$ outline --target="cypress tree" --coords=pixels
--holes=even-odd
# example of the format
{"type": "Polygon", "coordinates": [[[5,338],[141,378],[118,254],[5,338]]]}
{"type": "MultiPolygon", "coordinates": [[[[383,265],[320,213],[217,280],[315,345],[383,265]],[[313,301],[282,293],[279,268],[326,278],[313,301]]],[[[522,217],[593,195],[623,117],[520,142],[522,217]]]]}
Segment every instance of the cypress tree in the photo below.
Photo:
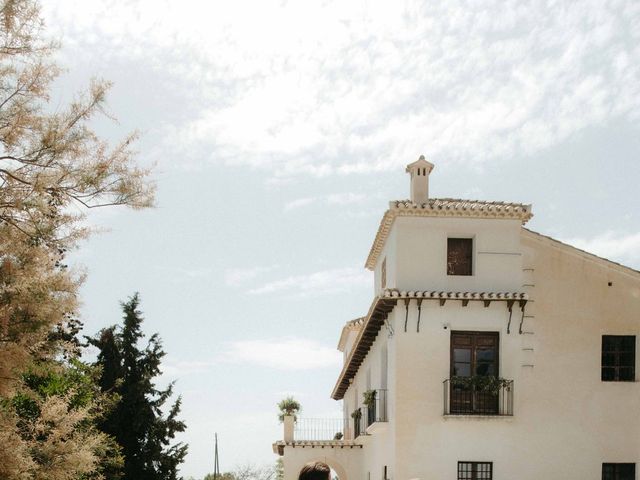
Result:
{"type": "MultiPolygon", "coordinates": [[[[185,430],[185,423],[178,419],[181,401],[179,396],[164,416],[163,407],[173,393],[173,382],[166,389],[157,389],[154,379],[161,374],[160,363],[165,354],[157,334],[152,335],[144,348],[139,345],[144,337],[141,326],[143,319],[139,306],[139,296],[136,292],[123,306],[123,328],[113,326],[105,329],[88,341],[99,349],[97,363],[102,369],[100,384],[103,391],[116,393],[119,398],[117,405],[100,425],[101,430],[114,437],[121,447],[124,459],[124,480],[176,480],[178,467],[187,454],[187,445],[180,443],[171,444],[176,434],[185,430]]],[[[109,480],[119,477],[114,474],[109,480]]]]}

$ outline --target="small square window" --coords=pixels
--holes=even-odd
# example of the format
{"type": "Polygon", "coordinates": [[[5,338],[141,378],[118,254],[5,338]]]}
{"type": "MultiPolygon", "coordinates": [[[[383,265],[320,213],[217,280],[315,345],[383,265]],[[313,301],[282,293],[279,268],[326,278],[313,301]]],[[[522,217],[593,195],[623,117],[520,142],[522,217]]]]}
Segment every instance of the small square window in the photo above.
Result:
{"type": "Polygon", "coordinates": [[[462,461],[458,463],[458,473],[457,480],[492,480],[492,462],[476,462],[462,461]]]}
{"type": "Polygon", "coordinates": [[[473,240],[469,238],[448,238],[447,247],[447,275],[455,275],[468,276],[472,275],[473,244],[473,240]]]}
{"type": "Polygon", "coordinates": [[[635,463],[602,463],[602,480],[635,480],[635,463]]]}
{"type": "Polygon", "coordinates": [[[602,335],[602,341],[601,364],[601,381],[635,381],[635,336],[611,335],[602,335]]]}

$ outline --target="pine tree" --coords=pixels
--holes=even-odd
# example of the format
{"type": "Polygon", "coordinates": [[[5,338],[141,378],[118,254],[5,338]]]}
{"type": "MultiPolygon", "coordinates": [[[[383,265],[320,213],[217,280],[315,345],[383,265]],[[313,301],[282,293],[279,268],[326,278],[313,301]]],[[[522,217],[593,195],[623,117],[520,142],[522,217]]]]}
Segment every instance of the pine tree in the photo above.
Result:
{"type": "Polygon", "coordinates": [[[165,353],[162,348],[161,341],[157,334],[152,335],[143,349],[139,345],[144,337],[141,327],[143,320],[139,307],[139,297],[136,293],[122,306],[125,320],[121,329],[114,326],[104,329],[89,342],[99,348],[97,363],[102,369],[100,384],[103,391],[116,393],[119,398],[118,404],[100,425],[102,431],[114,437],[121,446],[124,457],[124,480],[176,480],[177,470],[187,453],[187,446],[182,443],[170,444],[177,433],[185,430],[185,423],[178,419],[181,401],[179,396],[164,416],[163,407],[173,393],[173,382],[165,389],[157,389],[154,379],[161,374],[160,365],[165,353]]]}

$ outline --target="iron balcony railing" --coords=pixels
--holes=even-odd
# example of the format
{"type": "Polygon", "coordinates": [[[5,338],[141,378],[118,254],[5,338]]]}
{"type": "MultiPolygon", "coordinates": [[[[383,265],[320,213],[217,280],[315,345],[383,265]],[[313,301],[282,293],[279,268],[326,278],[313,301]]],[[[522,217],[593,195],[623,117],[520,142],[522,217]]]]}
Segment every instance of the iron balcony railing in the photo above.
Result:
{"type": "Polygon", "coordinates": [[[388,422],[387,411],[387,389],[378,389],[373,392],[375,392],[373,402],[370,406],[365,407],[367,412],[367,427],[376,422],[388,422]]]}
{"type": "Polygon", "coordinates": [[[507,380],[494,377],[453,377],[443,381],[444,399],[444,415],[478,415],[513,416],[513,397],[514,391],[513,380],[507,380]]]}
{"type": "Polygon", "coordinates": [[[344,423],[343,419],[337,418],[297,418],[294,427],[294,440],[299,441],[321,441],[340,440],[344,438],[344,423]]]}

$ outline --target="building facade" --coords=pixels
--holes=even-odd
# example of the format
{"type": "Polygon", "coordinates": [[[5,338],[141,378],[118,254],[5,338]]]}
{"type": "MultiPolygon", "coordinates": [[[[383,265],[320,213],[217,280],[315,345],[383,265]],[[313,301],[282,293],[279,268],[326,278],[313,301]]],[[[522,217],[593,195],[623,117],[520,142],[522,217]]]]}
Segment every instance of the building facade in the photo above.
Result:
{"type": "Polygon", "coordinates": [[[284,439],[274,444],[274,451],[283,456],[285,480],[296,480],[302,464],[319,459],[331,465],[341,480],[499,480],[580,479],[635,480],[640,459],[640,385],[637,380],[636,346],[640,329],[640,273],[524,228],[533,213],[529,204],[429,198],[429,176],[434,166],[422,157],[407,167],[411,180],[411,200],[389,202],[365,264],[374,274],[374,298],[366,315],[345,324],[338,344],[345,360],[331,397],[342,401],[344,418],[333,423],[327,420],[321,425],[286,418],[284,439]]]}

